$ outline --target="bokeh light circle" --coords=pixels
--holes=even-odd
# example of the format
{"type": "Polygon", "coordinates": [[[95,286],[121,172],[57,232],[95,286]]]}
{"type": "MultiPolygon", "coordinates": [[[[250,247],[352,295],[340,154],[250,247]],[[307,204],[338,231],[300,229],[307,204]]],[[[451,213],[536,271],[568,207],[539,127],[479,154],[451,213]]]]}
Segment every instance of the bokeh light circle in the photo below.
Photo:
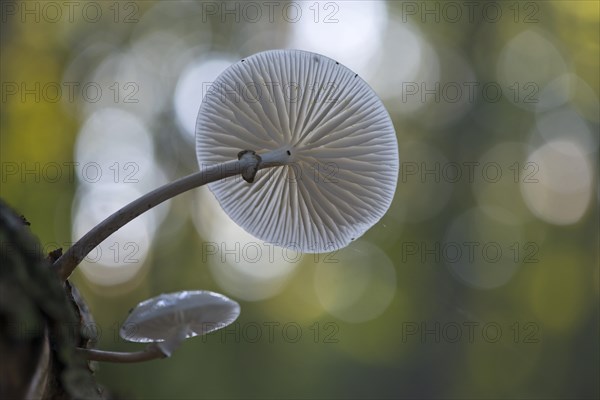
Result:
{"type": "Polygon", "coordinates": [[[387,255],[376,246],[363,240],[360,240],[341,250],[322,257],[320,261],[316,266],[314,282],[315,291],[323,308],[332,315],[342,320],[353,323],[362,323],[376,318],[386,310],[394,297],[396,289],[396,273],[393,263],[387,255]]]}

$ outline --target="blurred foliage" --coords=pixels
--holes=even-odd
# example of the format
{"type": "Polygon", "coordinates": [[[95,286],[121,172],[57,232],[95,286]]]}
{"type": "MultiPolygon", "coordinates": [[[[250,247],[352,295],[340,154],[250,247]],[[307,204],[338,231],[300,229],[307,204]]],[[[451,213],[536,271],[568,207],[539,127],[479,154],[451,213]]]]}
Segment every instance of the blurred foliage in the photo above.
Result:
{"type": "MultiPolygon", "coordinates": [[[[463,4],[461,20],[453,23],[451,14],[434,15],[445,2],[387,2],[378,40],[353,51],[356,57],[380,46],[365,65],[383,65],[364,77],[381,95],[397,129],[401,162],[436,164],[498,162],[507,178],[496,184],[480,179],[422,179],[402,169],[396,198],[388,214],[360,240],[378,246],[392,262],[396,278],[394,298],[376,318],[355,324],[337,318],[321,304],[314,280],[325,261],[306,256],[281,284],[282,292],[258,301],[239,300],[243,310],[237,326],[187,342],[172,358],[139,365],[99,365],[97,380],[124,397],[151,398],[291,398],[374,397],[477,398],[598,398],[599,354],[598,176],[599,12],[598,1],[566,1],[494,2],[504,13],[491,23],[480,11],[489,3],[479,3],[471,20],[463,4]],[[505,92],[497,102],[479,94],[473,102],[426,101],[403,101],[401,67],[421,58],[409,83],[464,82],[497,82],[505,92]],[[565,162],[537,152],[542,161],[584,166],[556,183],[540,168],[537,177],[554,191],[527,187],[521,174],[513,181],[513,163],[523,175],[530,156],[553,140],[578,144],[565,162]],[[472,270],[447,261],[450,256],[435,246],[474,240],[501,243],[506,257],[517,257],[508,274],[504,264],[483,263],[472,270]],[[517,78],[518,92],[510,90],[512,74],[533,78],[539,103],[514,102],[514,95],[526,96],[529,79],[517,78]],[[561,131],[548,139],[543,131],[543,120],[557,109],[567,111],[546,124],[561,131]],[[402,53],[413,36],[420,47],[418,53],[402,53]],[[560,191],[583,180],[574,198],[560,191]],[[427,6],[434,14],[422,14],[427,6]]],[[[275,47],[312,47],[294,32],[299,27],[278,17],[270,24],[266,13],[257,23],[207,12],[206,4],[234,8],[239,2],[80,2],[71,22],[61,2],[62,18],[55,22],[46,2],[3,2],[0,69],[2,85],[0,123],[1,197],[29,219],[46,252],[71,242],[75,195],[86,186],[63,164],[77,161],[77,138],[88,118],[101,107],[124,108],[141,119],[152,134],[156,163],[170,180],[197,169],[191,143],[179,125],[172,99],[185,64],[204,56],[238,58],[275,47]],[[66,100],[65,90],[58,102],[43,92],[23,94],[21,85],[101,82],[108,104],[66,100]],[[110,75],[121,85],[128,80],[139,83],[138,105],[111,101],[110,75]],[[101,8],[103,17],[92,23],[80,11],[89,3],[101,8]],[[42,170],[52,162],[62,166],[62,177],[53,181],[42,170]],[[126,57],[122,65],[110,57],[126,57]],[[141,58],[131,65],[132,53],[141,58]],[[151,44],[142,49],[143,38],[151,44]]],[[[163,292],[191,289],[211,290],[231,295],[210,266],[201,244],[210,239],[198,230],[191,216],[199,206],[193,192],[174,199],[137,274],[125,283],[109,286],[98,285],[78,271],[74,277],[100,328],[99,347],[116,350],[139,349],[117,337],[118,327],[134,304],[163,292]]],[[[338,22],[329,28],[342,29],[348,2],[329,2],[339,9],[338,22]]],[[[364,294],[376,297],[381,283],[374,274],[364,294]]],[[[91,149],[110,158],[121,143],[91,149]]],[[[89,214],[104,212],[89,205],[89,214]]],[[[369,33],[366,24],[353,29],[369,33]]],[[[352,53],[345,62],[353,70],[352,53]]],[[[348,262],[348,271],[359,271],[348,262]]]]}

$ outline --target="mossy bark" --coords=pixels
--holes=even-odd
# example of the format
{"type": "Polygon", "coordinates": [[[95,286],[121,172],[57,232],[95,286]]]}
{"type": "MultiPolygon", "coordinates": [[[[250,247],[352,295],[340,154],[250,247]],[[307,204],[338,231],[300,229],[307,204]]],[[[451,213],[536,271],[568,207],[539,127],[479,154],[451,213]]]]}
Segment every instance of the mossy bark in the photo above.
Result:
{"type": "Polygon", "coordinates": [[[74,288],[69,283],[63,284],[56,273],[51,268],[53,255],[42,255],[40,242],[32,235],[27,222],[0,199],[0,399],[34,398],[55,399],[97,399],[108,398],[107,392],[96,383],[87,362],[77,357],[74,350],[76,346],[88,347],[87,339],[80,336],[81,326],[90,316],[74,288]]]}

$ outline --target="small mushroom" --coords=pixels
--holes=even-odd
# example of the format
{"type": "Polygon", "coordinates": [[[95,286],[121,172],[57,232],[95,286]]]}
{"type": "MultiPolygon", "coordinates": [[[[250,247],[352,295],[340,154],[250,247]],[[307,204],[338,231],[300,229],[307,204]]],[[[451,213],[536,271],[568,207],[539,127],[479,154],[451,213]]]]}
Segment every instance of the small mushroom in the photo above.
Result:
{"type": "Polygon", "coordinates": [[[127,319],[120,329],[120,336],[127,341],[135,342],[150,343],[143,351],[132,353],[109,352],[91,349],[78,349],[80,353],[89,359],[98,361],[131,362],[145,361],[156,358],[170,357],[174,350],[178,348],[185,339],[209,333],[227,326],[237,319],[240,313],[240,308],[239,304],[223,295],[208,291],[182,291],[177,293],[163,294],[139,303],[131,312],[127,319]]]}
{"type": "Polygon", "coordinates": [[[169,357],[184,339],[203,335],[227,326],[236,320],[240,313],[240,308],[239,304],[223,295],[208,291],[184,291],[160,295],[142,302],[133,310],[120,330],[120,335],[123,339],[134,342],[159,342],[159,348],[169,357]]]}
{"type": "Polygon", "coordinates": [[[199,111],[196,130],[196,149],[200,168],[234,159],[240,149],[253,149],[261,158],[261,165],[277,164],[284,167],[259,170],[250,186],[238,178],[210,182],[209,187],[226,213],[239,225],[254,236],[267,242],[309,253],[327,252],[343,247],[362,235],[382,217],[390,206],[395,191],[399,167],[397,139],[392,122],[383,104],[367,83],[346,67],[322,55],[296,50],[274,50],[255,54],[229,67],[214,81],[206,95],[199,111]]]}

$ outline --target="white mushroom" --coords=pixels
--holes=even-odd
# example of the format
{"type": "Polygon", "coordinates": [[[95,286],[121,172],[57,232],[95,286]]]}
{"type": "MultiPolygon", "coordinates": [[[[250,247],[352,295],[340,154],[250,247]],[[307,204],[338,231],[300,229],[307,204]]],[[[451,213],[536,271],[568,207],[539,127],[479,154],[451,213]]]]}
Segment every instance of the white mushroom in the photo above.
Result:
{"type": "Polygon", "coordinates": [[[397,141],[393,124],[383,104],[369,86],[355,73],[333,60],[318,54],[296,50],[274,50],[253,55],[233,65],[221,74],[211,86],[204,99],[198,115],[196,131],[196,148],[200,168],[230,160],[242,149],[252,149],[262,157],[262,164],[276,163],[284,167],[259,171],[251,186],[238,179],[226,179],[213,182],[209,186],[225,211],[237,224],[256,237],[267,242],[311,253],[331,251],[343,247],[363,234],[383,216],[389,207],[395,191],[399,166],[397,141]]]}
{"type": "Polygon", "coordinates": [[[90,360],[120,362],[137,362],[166,357],[170,357],[175,349],[179,347],[185,339],[209,333],[227,326],[237,319],[240,313],[240,308],[239,304],[223,295],[208,291],[183,291],[175,293],[163,294],[139,303],[131,312],[127,319],[120,329],[120,335],[123,339],[134,342],[151,343],[142,351],[131,353],[112,352],[93,349],[77,349],[79,353],[90,360]]]}
{"type": "Polygon", "coordinates": [[[65,280],[90,251],[125,224],[151,208],[185,191],[208,184],[227,214],[246,231],[267,242],[309,253],[326,252],[343,247],[363,234],[382,217],[390,206],[396,187],[399,166],[397,142],[392,122],[381,101],[366,83],[356,74],[333,60],[317,54],[295,50],[275,50],[254,55],[235,64],[218,77],[205,97],[198,116],[196,147],[200,171],[158,188],[130,203],[108,217],[83,236],[54,263],[55,270],[65,280]],[[240,174],[250,185],[232,178],[240,174]]]}
{"type": "Polygon", "coordinates": [[[123,339],[134,342],[159,342],[159,348],[168,356],[187,338],[203,335],[227,326],[236,320],[240,313],[240,308],[239,304],[223,295],[208,291],[184,291],[160,295],[142,302],[132,311],[120,330],[120,335],[123,339]]]}

